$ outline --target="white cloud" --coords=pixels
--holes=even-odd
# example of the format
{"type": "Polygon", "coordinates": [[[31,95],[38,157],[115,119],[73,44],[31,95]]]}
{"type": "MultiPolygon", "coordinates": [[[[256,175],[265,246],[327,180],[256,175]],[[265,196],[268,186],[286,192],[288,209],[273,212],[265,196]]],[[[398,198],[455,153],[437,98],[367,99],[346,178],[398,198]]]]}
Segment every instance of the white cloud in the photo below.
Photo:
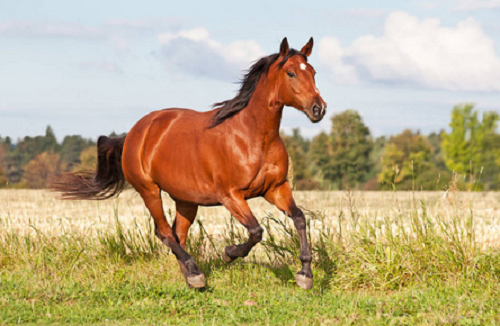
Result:
{"type": "Polygon", "coordinates": [[[452,9],[457,10],[465,10],[469,11],[470,10],[491,9],[500,8],[500,0],[484,0],[480,1],[476,0],[456,0],[456,6],[452,9]]]}
{"type": "MultiPolygon", "coordinates": [[[[134,40],[146,35],[157,35],[157,39],[161,46],[160,56],[162,61],[168,68],[181,70],[196,75],[202,75],[225,79],[229,78],[233,79],[239,76],[242,69],[247,68],[255,60],[264,55],[262,49],[258,43],[252,40],[237,40],[229,44],[223,44],[213,39],[207,29],[201,28],[178,30],[178,22],[170,20],[122,20],[116,19],[107,21],[100,25],[92,26],[75,23],[61,22],[43,22],[21,21],[15,20],[0,22],[0,37],[29,38],[50,38],[80,40],[92,40],[107,41],[118,53],[127,53],[132,51],[134,40]],[[169,32],[158,34],[159,30],[169,30],[169,32]]],[[[110,72],[118,72],[122,70],[113,68],[108,64],[101,64],[81,65],[83,67],[98,69],[110,72]]]]}
{"type": "Polygon", "coordinates": [[[496,52],[493,41],[485,35],[479,23],[471,18],[462,21],[455,27],[442,27],[438,19],[421,20],[402,11],[390,13],[385,22],[384,36],[378,37],[371,35],[359,37],[348,48],[342,48],[335,38],[324,38],[319,42],[321,60],[330,70],[337,81],[353,81],[355,76],[364,81],[409,83],[431,88],[470,91],[500,91],[500,58],[496,52]]]}
{"type": "Polygon", "coordinates": [[[221,54],[229,64],[230,63],[240,66],[248,65],[257,59],[265,55],[264,51],[256,41],[251,40],[249,41],[236,41],[224,47],[221,54]]]}
{"type": "Polygon", "coordinates": [[[162,59],[167,67],[174,67],[198,75],[203,75],[218,78],[225,78],[236,75],[243,68],[247,66],[255,60],[264,55],[263,51],[258,43],[252,40],[246,41],[236,41],[228,45],[224,45],[211,38],[209,31],[203,28],[196,28],[188,30],[182,30],[176,33],[169,32],[158,35],[157,38],[162,47],[162,59]]]}
{"type": "Polygon", "coordinates": [[[325,37],[319,41],[318,50],[318,54],[321,62],[328,67],[334,80],[339,83],[350,83],[348,84],[356,83],[358,80],[356,69],[354,66],[344,63],[343,59],[346,55],[345,51],[337,39],[333,37],[325,37]]]}
{"type": "Polygon", "coordinates": [[[211,43],[212,42],[209,37],[209,31],[203,28],[196,28],[189,30],[182,30],[176,33],[169,32],[162,34],[158,35],[158,41],[162,44],[168,44],[173,41],[177,39],[182,38],[188,39],[197,42],[203,42],[203,41],[211,43]]]}

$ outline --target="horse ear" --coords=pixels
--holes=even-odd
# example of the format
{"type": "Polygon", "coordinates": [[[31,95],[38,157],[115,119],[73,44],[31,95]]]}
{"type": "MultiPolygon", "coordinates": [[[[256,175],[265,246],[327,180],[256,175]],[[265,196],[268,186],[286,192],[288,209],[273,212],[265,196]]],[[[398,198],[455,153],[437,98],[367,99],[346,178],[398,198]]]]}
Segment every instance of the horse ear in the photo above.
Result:
{"type": "Polygon", "coordinates": [[[309,57],[312,51],[313,45],[313,38],[311,37],[308,42],[301,50],[302,53],[307,57],[309,57]]]}
{"type": "Polygon", "coordinates": [[[280,47],[280,54],[281,56],[285,56],[288,55],[289,49],[289,47],[288,42],[286,36],[282,41],[280,47]]]}

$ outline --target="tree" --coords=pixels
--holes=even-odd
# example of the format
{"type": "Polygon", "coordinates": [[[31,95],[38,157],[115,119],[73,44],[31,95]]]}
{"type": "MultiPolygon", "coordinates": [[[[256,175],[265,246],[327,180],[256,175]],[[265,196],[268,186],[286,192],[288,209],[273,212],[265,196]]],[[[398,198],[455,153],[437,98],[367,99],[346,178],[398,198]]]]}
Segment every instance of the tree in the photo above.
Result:
{"type": "Polygon", "coordinates": [[[19,140],[15,146],[9,137],[6,137],[2,144],[4,152],[3,158],[0,164],[4,174],[7,178],[9,183],[14,185],[22,181],[24,171],[23,168],[37,155],[45,151],[56,151],[60,148],[51,127],[48,125],[45,136],[40,136],[32,137],[26,136],[23,140],[19,140]]]}
{"type": "Polygon", "coordinates": [[[57,140],[51,127],[47,125],[45,136],[38,136],[32,137],[26,136],[21,142],[20,140],[14,150],[19,157],[21,165],[24,166],[37,155],[43,152],[58,152],[60,148],[57,142],[57,140]]]}
{"type": "Polygon", "coordinates": [[[108,137],[113,138],[119,138],[124,137],[128,134],[125,132],[118,134],[114,131],[112,131],[109,135],[108,137]]]}
{"type": "Polygon", "coordinates": [[[366,176],[367,181],[364,186],[363,190],[375,190],[379,189],[377,175],[382,171],[383,165],[382,158],[385,151],[385,147],[389,140],[386,136],[379,136],[374,140],[373,145],[373,149],[370,154],[370,160],[371,170],[366,176]]]}
{"type": "Polygon", "coordinates": [[[364,122],[358,112],[353,110],[347,110],[332,116],[332,129],[329,140],[331,149],[331,155],[330,164],[322,169],[323,175],[331,181],[337,184],[342,190],[345,176],[349,182],[361,183],[365,181],[367,175],[371,169],[370,158],[370,154],[373,148],[373,143],[370,136],[369,128],[365,126],[364,122]]]}
{"type": "Polygon", "coordinates": [[[46,128],[45,136],[41,140],[42,145],[40,149],[43,152],[57,152],[61,149],[58,143],[52,128],[49,124],[46,128]]]}
{"type": "Polygon", "coordinates": [[[327,171],[330,163],[331,157],[331,150],[329,142],[329,136],[323,131],[318,135],[314,137],[310,144],[309,151],[309,155],[312,162],[313,163],[312,170],[313,173],[320,176],[321,178],[325,178],[323,171],[327,171]]]}
{"type": "Polygon", "coordinates": [[[5,187],[8,183],[8,180],[3,171],[2,167],[0,167],[0,188],[1,188],[5,187]]]}
{"type": "Polygon", "coordinates": [[[74,165],[72,169],[73,171],[86,170],[95,170],[97,163],[97,150],[96,146],[90,146],[86,148],[80,153],[79,159],[81,163],[77,165],[74,165]]]}
{"type": "Polygon", "coordinates": [[[480,165],[481,165],[482,172],[479,177],[481,182],[485,184],[485,189],[500,189],[499,180],[500,182],[500,134],[497,133],[498,127],[498,122],[500,119],[498,112],[485,112],[483,115],[481,130],[482,150],[481,154],[482,154],[480,165]]]}
{"type": "Polygon", "coordinates": [[[439,179],[439,173],[431,161],[431,155],[432,149],[428,139],[424,136],[407,129],[400,134],[391,137],[385,148],[382,158],[383,165],[382,170],[378,175],[378,181],[382,189],[390,189],[395,186],[399,189],[405,190],[425,188],[426,189],[435,189],[437,183],[439,179]],[[425,176],[425,183],[423,178],[425,176]]]}
{"type": "Polygon", "coordinates": [[[440,170],[449,171],[445,163],[444,157],[444,153],[442,149],[442,143],[446,133],[443,129],[438,133],[434,132],[428,135],[427,138],[431,146],[431,160],[436,167],[440,170]]]}
{"type": "Polygon", "coordinates": [[[1,168],[3,161],[3,157],[5,153],[4,145],[2,141],[2,139],[0,136],[0,168],[1,168]]]}
{"type": "Polygon", "coordinates": [[[3,143],[5,147],[10,148],[12,145],[12,141],[10,137],[8,135],[5,139],[4,141],[3,139],[3,143]]]}
{"type": "Polygon", "coordinates": [[[4,148],[1,137],[0,138],[0,188],[1,188],[7,185],[8,181],[8,180],[3,170],[2,166],[3,164],[4,148]]]}
{"type": "Polygon", "coordinates": [[[449,170],[453,170],[466,177],[472,177],[475,185],[481,187],[485,184],[487,188],[494,188],[497,181],[500,170],[498,162],[498,146],[500,139],[496,130],[499,119],[498,113],[494,112],[484,112],[482,122],[478,120],[478,113],[475,109],[473,104],[463,104],[455,106],[453,110],[450,124],[451,132],[443,136],[442,149],[444,153],[444,161],[449,170]],[[480,177],[484,182],[477,183],[480,177]]]}
{"type": "Polygon", "coordinates": [[[54,174],[60,172],[62,169],[61,159],[59,154],[44,152],[37,156],[26,165],[25,170],[24,176],[23,178],[28,188],[36,189],[45,188],[47,184],[48,179],[54,174]]]}
{"type": "Polygon", "coordinates": [[[477,137],[480,126],[477,117],[477,112],[475,112],[473,104],[456,105],[453,110],[450,125],[451,129],[451,133],[444,136],[442,144],[442,148],[444,152],[445,163],[450,170],[454,170],[458,173],[467,175],[471,173],[469,162],[478,163],[480,152],[479,143],[477,137]]]}
{"type": "Polygon", "coordinates": [[[295,182],[306,177],[306,167],[305,154],[303,148],[303,144],[304,140],[300,134],[300,130],[298,128],[294,128],[292,136],[286,135],[281,135],[288,153],[293,163],[293,173],[295,182]]]}
{"type": "Polygon", "coordinates": [[[16,146],[14,150],[11,149],[6,152],[3,157],[2,162],[3,173],[7,177],[9,184],[14,184],[20,182],[24,173],[23,168],[21,156],[16,146]]]}
{"type": "Polygon", "coordinates": [[[81,163],[80,158],[80,153],[86,148],[95,144],[92,141],[84,138],[78,135],[73,135],[71,136],[66,136],[63,140],[60,153],[62,162],[71,170],[73,166],[81,163]]]}
{"type": "Polygon", "coordinates": [[[298,128],[295,128],[291,136],[283,134],[281,136],[287,149],[289,156],[289,175],[292,174],[292,178],[288,177],[290,182],[293,178],[293,187],[298,190],[310,190],[319,188],[320,184],[313,179],[309,166],[310,166],[308,155],[310,141],[303,138],[298,128]]]}

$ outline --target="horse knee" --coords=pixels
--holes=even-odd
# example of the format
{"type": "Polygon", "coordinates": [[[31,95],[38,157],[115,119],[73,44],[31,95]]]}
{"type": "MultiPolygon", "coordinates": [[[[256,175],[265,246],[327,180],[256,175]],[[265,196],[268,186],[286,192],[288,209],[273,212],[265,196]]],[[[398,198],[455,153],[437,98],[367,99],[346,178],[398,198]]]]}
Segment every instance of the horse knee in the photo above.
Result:
{"type": "Polygon", "coordinates": [[[165,236],[163,236],[158,228],[159,227],[155,227],[155,233],[156,237],[162,241],[163,241],[164,238],[165,240],[165,236]]]}
{"type": "Polygon", "coordinates": [[[249,229],[250,238],[256,243],[260,242],[262,240],[263,234],[263,230],[261,226],[259,225],[256,226],[249,229]]]}
{"type": "Polygon", "coordinates": [[[179,243],[178,237],[174,234],[171,232],[162,232],[157,226],[155,229],[155,234],[158,239],[166,245],[170,247],[175,243],[179,243]]]}

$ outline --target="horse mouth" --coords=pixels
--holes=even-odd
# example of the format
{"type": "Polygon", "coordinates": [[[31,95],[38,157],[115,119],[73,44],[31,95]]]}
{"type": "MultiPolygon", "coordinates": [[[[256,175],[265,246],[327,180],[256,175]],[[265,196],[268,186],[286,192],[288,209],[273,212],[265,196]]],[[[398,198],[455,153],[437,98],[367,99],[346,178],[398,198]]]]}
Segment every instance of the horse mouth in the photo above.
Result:
{"type": "Polygon", "coordinates": [[[315,104],[314,104],[312,108],[310,110],[306,110],[306,114],[310,120],[311,122],[316,123],[322,120],[326,113],[326,106],[322,106],[315,104]]]}

